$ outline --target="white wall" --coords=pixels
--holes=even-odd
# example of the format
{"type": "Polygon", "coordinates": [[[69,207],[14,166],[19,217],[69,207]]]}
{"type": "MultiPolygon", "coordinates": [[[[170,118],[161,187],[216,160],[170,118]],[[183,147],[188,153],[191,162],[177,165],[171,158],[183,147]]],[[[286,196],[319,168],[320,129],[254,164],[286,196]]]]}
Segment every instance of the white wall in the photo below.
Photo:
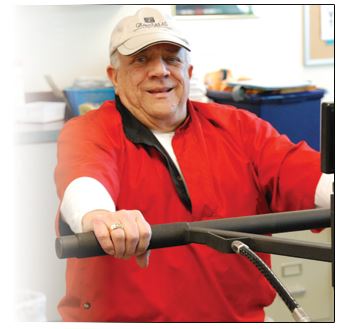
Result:
{"type": "Polygon", "coordinates": [[[264,77],[276,77],[312,80],[318,87],[328,89],[328,98],[333,99],[334,72],[333,65],[309,68],[303,65],[303,5],[258,5],[254,7],[257,18],[249,19],[214,19],[194,20],[190,18],[181,19],[180,23],[184,30],[188,32],[193,48],[192,58],[200,77],[207,72],[220,68],[230,68],[236,76],[242,75],[260,79],[264,77]]]}
{"type": "MultiPolygon", "coordinates": [[[[231,69],[235,75],[243,75],[258,79],[268,75],[310,80],[318,86],[327,90],[326,100],[333,100],[334,73],[333,65],[310,67],[303,66],[303,5],[259,5],[255,7],[257,17],[250,19],[214,19],[178,18],[178,24],[188,37],[192,46],[192,58],[195,69],[195,76],[202,82],[205,73],[222,68],[231,69]]],[[[44,79],[44,74],[51,74],[57,84],[62,88],[70,86],[75,78],[82,76],[105,76],[105,68],[108,61],[108,45],[111,30],[119,18],[127,13],[132,14],[140,5],[96,5],[92,6],[42,6],[18,7],[17,12],[18,28],[17,33],[19,41],[17,61],[22,64],[26,91],[35,91],[50,90],[44,79]]],[[[163,11],[171,12],[171,5],[159,5],[163,11]]]]}
{"type": "Polygon", "coordinates": [[[15,316],[22,320],[31,320],[45,318],[49,321],[61,320],[57,310],[57,305],[65,293],[65,268],[66,262],[57,258],[55,252],[55,228],[54,221],[56,217],[58,202],[53,175],[56,164],[56,143],[37,143],[35,144],[16,144],[15,149],[15,176],[13,182],[15,189],[15,217],[16,221],[15,260],[15,291],[17,299],[15,316]],[[34,305],[32,300],[28,301],[22,298],[22,294],[28,290],[41,293],[46,297],[46,304],[42,307],[27,309],[27,304],[34,305]],[[21,304],[17,301],[21,296],[21,304]]]}

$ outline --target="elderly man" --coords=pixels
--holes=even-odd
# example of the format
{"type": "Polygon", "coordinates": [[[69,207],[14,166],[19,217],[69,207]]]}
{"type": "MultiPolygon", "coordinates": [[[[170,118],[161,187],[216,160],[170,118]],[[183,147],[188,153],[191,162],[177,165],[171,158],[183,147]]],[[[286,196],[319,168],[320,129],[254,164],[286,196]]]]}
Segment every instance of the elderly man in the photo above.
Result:
{"type": "MultiPolygon", "coordinates": [[[[151,235],[150,223],[155,224],[178,221],[193,221],[313,208],[322,183],[319,165],[319,155],[304,143],[292,144],[286,136],[282,136],[267,123],[248,112],[228,106],[188,101],[189,86],[192,70],[189,58],[190,47],[187,41],[175,28],[170,18],[151,8],[145,8],[122,20],[113,31],[110,46],[111,63],[106,70],[115,88],[116,100],[105,102],[100,109],[70,120],[63,130],[59,139],[56,179],[63,220],[58,223],[63,231],[67,224],[73,232],[93,231],[102,247],[110,255],[84,259],[69,259],[67,266],[67,293],[58,306],[64,321],[205,322],[264,321],[264,308],[273,301],[275,294],[265,279],[248,261],[236,255],[225,255],[204,246],[191,245],[152,251],[150,264],[147,248],[151,235]],[[127,259],[136,255],[136,262],[127,259]]],[[[261,254],[262,258],[269,264],[269,255],[261,254]]]]}

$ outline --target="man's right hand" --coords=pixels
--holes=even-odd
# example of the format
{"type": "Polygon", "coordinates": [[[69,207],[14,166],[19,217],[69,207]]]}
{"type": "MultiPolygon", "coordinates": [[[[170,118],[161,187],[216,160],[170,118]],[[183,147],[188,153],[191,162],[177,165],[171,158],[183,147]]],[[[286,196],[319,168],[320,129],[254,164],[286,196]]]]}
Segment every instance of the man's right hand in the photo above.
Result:
{"type": "Polygon", "coordinates": [[[118,258],[128,259],[133,256],[136,256],[136,263],[142,268],[148,267],[149,257],[150,251],[147,249],[149,245],[151,236],[151,228],[147,221],[144,218],[141,212],[137,210],[123,210],[112,212],[105,210],[94,210],[84,215],[82,219],[82,224],[83,232],[93,231],[101,246],[106,253],[115,257],[118,258]]]}

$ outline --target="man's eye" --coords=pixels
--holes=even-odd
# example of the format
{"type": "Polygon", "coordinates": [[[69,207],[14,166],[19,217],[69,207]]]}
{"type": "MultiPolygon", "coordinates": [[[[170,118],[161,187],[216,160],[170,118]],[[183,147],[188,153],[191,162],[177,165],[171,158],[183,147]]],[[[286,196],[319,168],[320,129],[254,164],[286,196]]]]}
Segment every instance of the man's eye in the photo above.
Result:
{"type": "Polygon", "coordinates": [[[135,56],[134,62],[139,63],[145,63],[146,61],[146,57],[144,56],[137,56],[136,58],[135,56]]]}
{"type": "Polygon", "coordinates": [[[177,63],[181,62],[179,58],[177,57],[168,57],[167,60],[168,63],[177,63]]]}

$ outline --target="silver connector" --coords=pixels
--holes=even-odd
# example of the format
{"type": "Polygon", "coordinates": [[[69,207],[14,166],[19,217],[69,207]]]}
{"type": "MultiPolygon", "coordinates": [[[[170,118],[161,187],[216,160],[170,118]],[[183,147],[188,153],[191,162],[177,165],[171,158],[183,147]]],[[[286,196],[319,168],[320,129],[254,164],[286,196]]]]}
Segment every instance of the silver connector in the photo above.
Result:
{"type": "Polygon", "coordinates": [[[247,247],[247,245],[242,242],[238,240],[236,240],[231,243],[231,247],[234,252],[238,254],[240,253],[240,249],[244,247],[247,247]]]}
{"type": "Polygon", "coordinates": [[[301,307],[300,307],[293,309],[292,315],[295,321],[298,322],[311,322],[311,320],[310,318],[301,307]]]}

